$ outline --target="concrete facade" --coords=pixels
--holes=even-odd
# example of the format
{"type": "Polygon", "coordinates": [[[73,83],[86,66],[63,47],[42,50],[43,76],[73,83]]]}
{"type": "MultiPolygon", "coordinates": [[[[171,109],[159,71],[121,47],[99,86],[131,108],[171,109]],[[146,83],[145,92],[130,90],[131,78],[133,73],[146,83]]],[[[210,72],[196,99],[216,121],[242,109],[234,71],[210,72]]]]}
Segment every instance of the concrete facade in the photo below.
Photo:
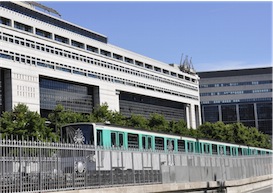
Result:
{"type": "MultiPolygon", "coordinates": [[[[178,65],[169,65],[115,46],[108,43],[106,36],[91,31],[70,23],[52,15],[50,15],[38,10],[31,4],[20,2],[1,2],[0,9],[1,20],[0,25],[1,30],[0,33],[0,68],[6,76],[0,80],[6,84],[2,91],[2,110],[11,110],[17,103],[24,103],[28,105],[31,110],[41,112],[41,101],[46,101],[53,100],[41,94],[41,78],[77,85],[92,86],[93,107],[99,104],[107,103],[110,110],[120,111],[121,108],[119,100],[121,91],[150,97],[149,100],[162,99],[184,105],[181,111],[186,111],[186,115],[182,119],[186,120],[189,127],[196,128],[201,122],[201,115],[199,95],[199,76],[193,73],[185,73],[180,70],[178,65]]],[[[159,102],[154,108],[160,109],[159,102]]],[[[145,103],[139,104],[145,107],[145,103]]],[[[45,110],[53,110],[49,108],[45,110]]],[[[64,101],[69,99],[62,99],[64,101]]],[[[61,98],[65,96],[59,96],[61,98]]]]}

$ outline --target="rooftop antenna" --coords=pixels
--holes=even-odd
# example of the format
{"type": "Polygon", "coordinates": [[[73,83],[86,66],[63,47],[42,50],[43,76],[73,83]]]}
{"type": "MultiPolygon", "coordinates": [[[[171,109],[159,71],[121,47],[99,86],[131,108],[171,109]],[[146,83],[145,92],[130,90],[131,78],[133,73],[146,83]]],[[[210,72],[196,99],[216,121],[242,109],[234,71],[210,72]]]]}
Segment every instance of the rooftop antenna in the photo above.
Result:
{"type": "Polygon", "coordinates": [[[180,65],[182,65],[183,55],[183,54],[182,52],[180,63],[180,65]]]}

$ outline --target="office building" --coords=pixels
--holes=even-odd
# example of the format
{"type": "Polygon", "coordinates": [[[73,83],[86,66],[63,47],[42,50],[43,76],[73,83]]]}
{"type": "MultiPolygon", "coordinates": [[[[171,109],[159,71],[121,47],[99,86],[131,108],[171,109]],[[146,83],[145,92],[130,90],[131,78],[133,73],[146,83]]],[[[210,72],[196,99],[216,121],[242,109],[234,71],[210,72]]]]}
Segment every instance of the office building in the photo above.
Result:
{"type": "Polygon", "coordinates": [[[90,113],[94,107],[99,104],[108,103],[109,109],[121,112],[124,116],[129,116],[134,113],[143,115],[147,117],[152,113],[159,113],[164,115],[167,120],[174,120],[183,119],[187,121],[188,127],[196,128],[201,122],[200,100],[199,93],[199,76],[190,69],[186,70],[175,64],[170,65],[110,44],[106,36],[63,20],[57,11],[35,2],[14,2],[0,1],[0,8],[0,95],[0,105],[1,111],[11,110],[17,103],[26,103],[31,110],[38,111],[44,118],[54,109],[57,104],[61,104],[67,109],[77,112],[90,113]]]}
{"type": "Polygon", "coordinates": [[[241,122],[246,126],[258,128],[261,131],[272,136],[272,67],[266,67],[264,68],[257,68],[247,69],[231,70],[204,72],[199,72],[200,80],[200,95],[202,118],[202,122],[215,122],[220,121],[227,123],[241,122]]]}

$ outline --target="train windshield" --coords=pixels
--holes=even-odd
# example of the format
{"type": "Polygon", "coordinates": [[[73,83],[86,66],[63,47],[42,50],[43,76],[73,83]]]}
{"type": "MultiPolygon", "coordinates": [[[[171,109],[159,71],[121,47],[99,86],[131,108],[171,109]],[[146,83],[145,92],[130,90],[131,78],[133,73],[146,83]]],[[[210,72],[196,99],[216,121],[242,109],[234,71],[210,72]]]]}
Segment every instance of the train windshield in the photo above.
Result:
{"type": "Polygon", "coordinates": [[[94,145],[94,137],[93,126],[90,124],[74,124],[72,125],[67,125],[63,127],[62,128],[61,135],[61,139],[63,142],[70,143],[87,144],[94,145]]]}

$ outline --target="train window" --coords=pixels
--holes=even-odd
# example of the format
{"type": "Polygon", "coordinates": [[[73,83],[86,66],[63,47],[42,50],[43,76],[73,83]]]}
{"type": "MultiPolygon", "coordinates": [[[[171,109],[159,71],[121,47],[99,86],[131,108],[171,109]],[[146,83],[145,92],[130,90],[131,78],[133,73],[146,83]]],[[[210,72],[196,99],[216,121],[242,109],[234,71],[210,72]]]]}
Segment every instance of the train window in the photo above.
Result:
{"type": "Polygon", "coordinates": [[[111,146],[114,147],[121,147],[125,144],[124,143],[123,135],[124,137],[123,133],[113,132],[111,134],[111,146]]]}
{"type": "Polygon", "coordinates": [[[138,134],[134,134],[128,133],[128,148],[139,148],[139,138],[138,134]]]}
{"type": "Polygon", "coordinates": [[[169,150],[167,151],[173,151],[174,149],[174,140],[170,139],[168,139],[168,144],[166,145],[168,145],[167,149],[169,150]]]}
{"type": "Polygon", "coordinates": [[[238,148],[238,155],[241,156],[242,154],[242,148],[238,148]]]}
{"type": "Polygon", "coordinates": [[[111,133],[111,146],[114,147],[117,145],[116,142],[116,133],[111,133]]]}
{"type": "Polygon", "coordinates": [[[97,130],[97,146],[102,146],[103,145],[102,140],[102,130],[97,130]]]}
{"type": "Polygon", "coordinates": [[[193,145],[194,145],[192,141],[191,143],[189,140],[188,145],[188,152],[194,152],[194,150],[193,145]]]}
{"type": "Polygon", "coordinates": [[[159,137],[155,137],[155,150],[164,150],[164,138],[159,137]]]}
{"type": "Polygon", "coordinates": [[[94,145],[94,140],[93,127],[92,125],[84,124],[80,125],[80,124],[78,125],[68,125],[64,127],[62,127],[61,132],[62,140],[68,143],[82,143],[87,144],[94,145]]]}
{"type": "Polygon", "coordinates": [[[226,155],[230,155],[230,147],[228,146],[226,146],[226,155]]]}
{"type": "Polygon", "coordinates": [[[152,140],[151,136],[143,136],[142,139],[142,148],[145,149],[151,149],[152,147],[152,140]]]}
{"type": "Polygon", "coordinates": [[[119,136],[119,146],[122,147],[123,145],[123,134],[120,133],[119,136]]]}
{"type": "Polygon", "coordinates": [[[204,152],[205,154],[209,154],[210,152],[209,144],[204,144],[204,152]]]}
{"type": "Polygon", "coordinates": [[[213,155],[217,154],[217,145],[213,144],[212,145],[212,154],[215,154],[213,155]]]}
{"type": "Polygon", "coordinates": [[[219,154],[222,155],[224,154],[224,146],[220,146],[219,149],[219,154]]]}
{"type": "Polygon", "coordinates": [[[178,151],[183,152],[185,152],[185,141],[183,140],[178,140],[178,151]]]}
{"type": "Polygon", "coordinates": [[[236,148],[237,147],[232,147],[231,150],[232,150],[232,154],[233,156],[237,155],[236,148]]]}

